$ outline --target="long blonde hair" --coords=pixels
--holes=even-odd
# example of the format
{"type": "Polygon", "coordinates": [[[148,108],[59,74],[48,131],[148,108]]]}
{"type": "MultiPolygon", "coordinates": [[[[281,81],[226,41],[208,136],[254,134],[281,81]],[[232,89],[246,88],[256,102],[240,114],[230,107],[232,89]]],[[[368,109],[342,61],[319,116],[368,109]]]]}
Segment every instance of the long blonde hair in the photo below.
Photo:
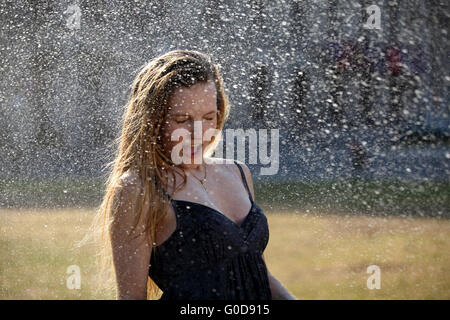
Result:
{"type": "MultiPolygon", "coordinates": [[[[91,227],[91,232],[97,235],[100,245],[97,263],[101,280],[106,287],[112,288],[115,284],[109,228],[111,221],[112,214],[120,202],[120,183],[122,175],[129,170],[133,170],[138,176],[140,183],[140,191],[138,203],[135,213],[135,228],[142,217],[145,222],[145,231],[148,243],[153,250],[157,249],[151,241],[156,239],[156,226],[164,217],[168,210],[169,203],[166,192],[168,184],[167,179],[168,174],[180,174],[171,159],[164,154],[160,129],[166,119],[168,112],[168,103],[174,88],[181,86],[189,87],[199,82],[214,81],[217,93],[217,131],[221,131],[228,117],[230,108],[223,86],[218,66],[214,64],[210,56],[200,52],[191,50],[175,50],[164,54],[148,62],[140,71],[133,82],[131,95],[126,105],[123,116],[123,126],[120,134],[113,143],[117,153],[114,160],[106,165],[108,174],[105,193],[102,203],[98,208],[91,227]]],[[[160,291],[156,284],[148,276],[147,289],[147,299],[156,299],[160,291]]],[[[205,149],[205,156],[212,155],[219,141],[213,137],[213,141],[205,149]]],[[[182,171],[183,182],[180,189],[186,184],[186,174],[182,171]]],[[[172,190],[178,190],[174,184],[172,190]]]]}

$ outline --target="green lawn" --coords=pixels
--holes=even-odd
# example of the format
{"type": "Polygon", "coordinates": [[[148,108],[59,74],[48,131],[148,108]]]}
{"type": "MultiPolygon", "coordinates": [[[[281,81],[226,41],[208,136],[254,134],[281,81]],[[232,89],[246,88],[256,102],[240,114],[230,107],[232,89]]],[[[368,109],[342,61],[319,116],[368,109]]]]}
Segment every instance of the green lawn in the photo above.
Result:
{"type": "MultiPolygon", "coordinates": [[[[300,210],[290,211],[273,211],[261,204],[268,218],[270,231],[270,239],[265,255],[269,270],[299,299],[450,299],[450,221],[446,219],[414,217],[395,217],[360,215],[306,213],[300,210]],[[378,265],[381,270],[381,289],[369,290],[365,285],[369,276],[366,272],[368,265],[378,265]]],[[[74,250],[75,241],[80,240],[92,219],[94,209],[0,209],[0,299],[111,299],[115,297],[115,292],[96,293],[96,275],[93,268],[95,251],[89,246],[74,250]],[[67,268],[71,265],[78,265],[81,270],[81,290],[71,290],[66,288],[67,268]]]]}
{"type": "Polygon", "coordinates": [[[255,194],[260,203],[276,210],[294,211],[298,208],[318,213],[336,213],[353,214],[357,215],[364,214],[436,217],[450,218],[450,183],[434,181],[405,181],[395,180],[336,179],[320,181],[255,183],[255,194]]]}
{"type": "MultiPolygon", "coordinates": [[[[307,212],[357,214],[404,215],[431,217],[441,217],[450,218],[450,182],[422,181],[378,180],[336,179],[327,181],[299,181],[262,183],[255,180],[254,186],[257,203],[276,211],[290,211],[303,210],[307,212]]],[[[0,207],[57,207],[61,208],[72,207],[92,207],[99,204],[104,190],[103,181],[98,178],[72,177],[73,178],[39,179],[24,179],[0,180],[0,207]]]]}

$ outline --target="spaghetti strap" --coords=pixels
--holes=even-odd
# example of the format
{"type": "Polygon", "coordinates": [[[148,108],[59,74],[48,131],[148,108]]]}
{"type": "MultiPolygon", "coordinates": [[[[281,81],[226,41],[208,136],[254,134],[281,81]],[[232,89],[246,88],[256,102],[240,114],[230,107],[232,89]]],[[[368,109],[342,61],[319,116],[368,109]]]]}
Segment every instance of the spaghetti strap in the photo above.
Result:
{"type": "Polygon", "coordinates": [[[253,199],[250,191],[248,186],[244,171],[243,170],[240,164],[238,163],[234,160],[235,165],[236,164],[240,171],[241,175],[242,178],[245,186],[249,195],[250,200],[253,202],[253,199]]]}
{"type": "MultiPolygon", "coordinates": [[[[237,166],[241,174],[244,184],[249,196],[250,199],[253,203],[253,198],[248,186],[244,171],[243,170],[240,164],[238,163],[234,160],[234,162],[237,166]]],[[[171,202],[171,200],[173,200],[169,193],[163,188],[163,194],[165,194],[169,202],[171,202]]],[[[156,185],[156,180],[155,182],[155,187],[156,185]]]]}
{"type": "MultiPolygon", "coordinates": [[[[172,197],[171,205],[175,213],[176,227],[169,237],[152,250],[148,270],[148,275],[160,289],[163,293],[159,300],[226,300],[230,301],[239,300],[272,300],[268,271],[262,255],[268,243],[269,237],[269,230],[267,218],[261,208],[254,201],[243,221],[239,225],[221,212],[198,202],[174,199],[174,194],[168,195],[172,197]]],[[[243,164],[236,164],[240,170],[244,185],[248,192],[251,200],[251,196],[245,176],[243,164]]]]}

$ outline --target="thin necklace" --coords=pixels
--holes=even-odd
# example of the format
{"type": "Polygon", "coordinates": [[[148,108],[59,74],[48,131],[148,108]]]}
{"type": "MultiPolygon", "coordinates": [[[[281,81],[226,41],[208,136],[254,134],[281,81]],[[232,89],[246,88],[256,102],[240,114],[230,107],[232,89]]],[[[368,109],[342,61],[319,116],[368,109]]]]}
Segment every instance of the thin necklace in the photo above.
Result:
{"type": "Polygon", "coordinates": [[[207,171],[205,166],[205,177],[202,179],[200,179],[197,177],[191,172],[190,174],[201,183],[202,187],[206,190],[204,191],[207,191],[205,186],[204,184],[206,181],[207,171]]]}

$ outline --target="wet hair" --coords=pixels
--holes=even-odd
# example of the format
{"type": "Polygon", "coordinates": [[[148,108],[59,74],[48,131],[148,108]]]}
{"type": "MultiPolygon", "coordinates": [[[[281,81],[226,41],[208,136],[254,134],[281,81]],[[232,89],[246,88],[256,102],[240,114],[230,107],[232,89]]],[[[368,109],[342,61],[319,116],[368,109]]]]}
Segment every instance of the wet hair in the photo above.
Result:
{"type": "MultiPolygon", "coordinates": [[[[145,227],[136,237],[145,233],[148,245],[155,251],[156,227],[168,211],[169,202],[166,195],[168,175],[179,173],[175,165],[165,153],[161,135],[161,128],[168,116],[169,102],[174,89],[180,86],[189,87],[200,82],[214,81],[217,93],[217,130],[221,131],[229,114],[229,104],[223,87],[218,65],[214,63],[209,55],[194,50],[175,50],[166,53],[150,61],[141,68],[132,85],[131,95],[124,110],[121,133],[114,141],[114,147],[117,152],[114,160],[105,166],[109,168],[104,198],[98,209],[91,228],[92,232],[98,235],[101,245],[100,274],[105,274],[109,283],[113,283],[113,273],[108,271],[113,269],[111,244],[109,229],[113,222],[114,212],[125,206],[131,206],[135,217],[134,229],[145,227]],[[133,194],[134,204],[127,203],[129,194],[133,194]]],[[[148,276],[147,291],[147,299],[155,299],[159,293],[157,285],[148,276]]],[[[211,155],[219,142],[214,140],[205,149],[205,155],[211,155]]],[[[186,175],[182,171],[183,179],[182,188],[186,183],[186,175]]]]}

